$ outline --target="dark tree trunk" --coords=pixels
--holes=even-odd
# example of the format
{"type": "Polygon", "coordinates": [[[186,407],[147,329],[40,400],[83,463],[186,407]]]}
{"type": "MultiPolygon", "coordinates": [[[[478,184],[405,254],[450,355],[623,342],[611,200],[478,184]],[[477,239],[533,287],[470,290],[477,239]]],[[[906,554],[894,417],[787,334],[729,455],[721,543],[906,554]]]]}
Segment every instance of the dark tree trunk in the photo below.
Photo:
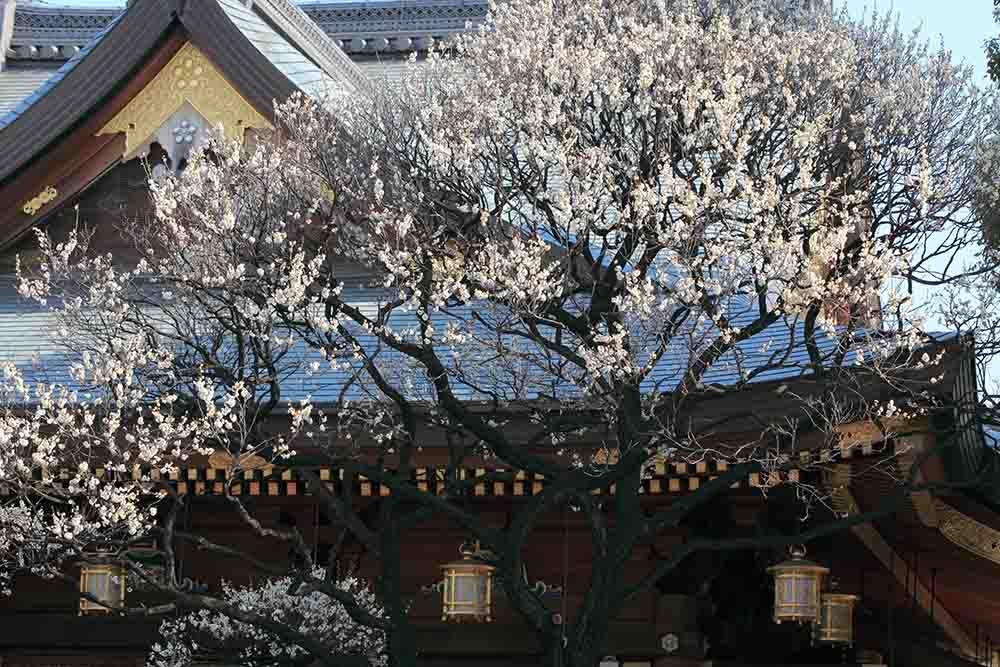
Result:
{"type": "Polygon", "coordinates": [[[407,615],[401,583],[400,521],[395,511],[396,501],[391,497],[386,500],[385,512],[383,512],[384,526],[382,533],[381,576],[380,584],[385,610],[390,622],[390,628],[387,638],[387,646],[390,667],[416,667],[417,662],[416,635],[407,615]]]}
{"type": "Polygon", "coordinates": [[[568,642],[564,648],[561,636],[557,636],[546,642],[547,646],[544,656],[544,667],[598,667],[600,661],[605,653],[597,649],[598,645],[604,646],[604,638],[594,638],[598,641],[568,642]]]}

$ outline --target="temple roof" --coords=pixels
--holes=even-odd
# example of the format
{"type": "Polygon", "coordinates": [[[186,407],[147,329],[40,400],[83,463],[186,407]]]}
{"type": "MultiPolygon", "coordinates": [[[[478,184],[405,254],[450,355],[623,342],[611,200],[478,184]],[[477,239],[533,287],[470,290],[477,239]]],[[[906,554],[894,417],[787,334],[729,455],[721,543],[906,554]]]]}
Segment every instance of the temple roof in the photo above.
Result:
{"type": "Polygon", "coordinates": [[[54,7],[30,4],[20,4],[15,8],[13,38],[11,42],[11,51],[8,55],[8,59],[39,60],[65,60],[70,59],[115,18],[123,12],[120,8],[84,8],[54,7]]]}
{"type": "MultiPolygon", "coordinates": [[[[2,130],[56,85],[89,53],[100,43],[105,34],[111,30],[118,22],[122,15],[119,14],[97,31],[82,49],[76,48],[72,56],[55,72],[44,78],[39,86],[32,90],[30,94],[18,102],[15,106],[0,117],[0,130],[2,130]]],[[[0,81],[0,91],[5,89],[7,73],[3,73],[3,77],[0,81]]]]}
{"type": "MultiPolygon", "coordinates": [[[[467,23],[479,23],[485,16],[487,5],[484,0],[375,0],[377,1],[302,3],[301,8],[324,32],[348,53],[406,52],[415,49],[427,48],[433,40],[441,40],[465,30],[467,23]]],[[[9,60],[32,61],[64,61],[73,57],[123,10],[118,8],[55,7],[31,4],[19,4],[16,8],[9,60]]]]}
{"type": "MultiPolygon", "coordinates": [[[[238,0],[218,0],[204,4],[220,7],[239,30],[296,88],[308,92],[317,86],[329,84],[328,78],[348,78],[356,85],[362,84],[368,76],[398,78],[403,53],[424,49],[484,20],[487,8],[486,0],[376,0],[353,2],[294,3],[290,0],[262,0],[256,4],[238,0]]],[[[53,89],[63,78],[70,76],[85,55],[95,49],[106,32],[125,14],[124,8],[56,7],[21,0],[15,7],[10,47],[0,59],[0,133],[53,89]]],[[[118,56],[102,57],[114,72],[122,62],[137,67],[140,45],[148,50],[156,42],[152,23],[133,37],[137,41],[118,48],[118,56]]],[[[89,79],[71,75],[80,89],[76,97],[96,100],[108,91],[100,77],[89,79]]],[[[61,113],[50,113],[34,143],[60,124],[61,113]]],[[[156,0],[161,24],[175,3],[168,0],[156,0]]],[[[15,168],[8,162],[0,166],[0,181],[15,168]]],[[[76,100],[72,109],[82,108],[76,100]]]]}
{"type": "MultiPolygon", "coordinates": [[[[484,20],[487,7],[485,0],[384,0],[349,2],[294,3],[288,0],[266,0],[255,4],[237,0],[223,0],[218,4],[246,38],[298,88],[304,90],[329,83],[325,69],[354,80],[356,86],[367,75],[397,77],[403,53],[426,48],[484,20]],[[360,67],[353,67],[348,60],[357,60],[360,67]]],[[[125,14],[124,8],[54,7],[20,0],[15,7],[10,47],[0,59],[0,132],[41,99],[79,64],[82,58],[99,44],[101,36],[125,14]]],[[[100,90],[103,82],[76,76],[78,84],[100,90]]],[[[140,34],[138,42],[151,47],[152,41],[140,34]]],[[[130,57],[124,48],[117,61],[128,61],[130,57]]],[[[5,164],[0,169],[0,181],[10,172],[5,164]]],[[[51,116],[45,126],[50,127],[56,118],[51,116]]]]}
{"type": "MultiPolygon", "coordinates": [[[[7,178],[99,106],[112,92],[119,88],[171,33],[181,29],[225,74],[244,97],[262,113],[269,114],[275,99],[284,99],[296,90],[311,93],[318,87],[349,89],[367,84],[367,78],[309,17],[289,0],[259,0],[250,7],[239,0],[201,0],[195,4],[170,0],[135,0],[126,11],[90,10],[77,16],[66,10],[44,10],[87,33],[90,40],[68,60],[40,86],[0,118],[0,152],[6,156],[0,167],[0,180],[7,178]]],[[[29,76],[18,62],[0,74],[0,91],[5,91],[10,80],[22,91],[36,78],[29,76]]],[[[67,53],[67,45],[61,45],[58,53],[67,53]]],[[[43,15],[33,6],[36,18],[43,15]]]]}

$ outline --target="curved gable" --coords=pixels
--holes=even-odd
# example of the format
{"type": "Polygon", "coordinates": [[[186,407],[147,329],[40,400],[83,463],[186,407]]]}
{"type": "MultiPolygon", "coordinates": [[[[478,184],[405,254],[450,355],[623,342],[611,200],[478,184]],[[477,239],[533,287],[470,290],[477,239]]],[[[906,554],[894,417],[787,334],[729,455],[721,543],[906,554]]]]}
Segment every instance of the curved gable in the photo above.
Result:
{"type": "Polygon", "coordinates": [[[5,117],[0,127],[0,153],[6,158],[0,165],[0,181],[5,180],[35,158],[60,137],[64,135],[135,72],[172,26],[174,15],[167,3],[156,0],[147,0],[136,4],[112,23],[85,49],[65,65],[37,91],[5,117]]]}
{"type": "Polygon", "coordinates": [[[90,45],[17,109],[0,128],[0,200],[0,250],[59,209],[76,194],[85,189],[125,157],[140,153],[144,142],[173,137],[178,124],[178,138],[190,133],[191,127],[222,124],[231,138],[241,138],[245,129],[267,127],[273,118],[274,103],[298,91],[313,93],[322,88],[353,90],[366,79],[342,53],[347,66],[321,54],[336,47],[321,33],[312,35],[290,28],[284,33],[268,16],[280,0],[258,0],[258,11],[236,0],[135,0],[90,45]]]}
{"type": "Polygon", "coordinates": [[[315,92],[319,86],[353,89],[364,83],[365,77],[298,8],[286,0],[259,0],[255,9],[237,0],[137,0],[107,24],[91,43],[57,72],[43,86],[0,121],[0,153],[9,158],[0,164],[0,182],[7,180],[100,107],[116,89],[123,87],[170,33],[180,27],[199,50],[207,56],[234,88],[263,116],[270,117],[274,101],[284,99],[294,91],[315,92]]]}

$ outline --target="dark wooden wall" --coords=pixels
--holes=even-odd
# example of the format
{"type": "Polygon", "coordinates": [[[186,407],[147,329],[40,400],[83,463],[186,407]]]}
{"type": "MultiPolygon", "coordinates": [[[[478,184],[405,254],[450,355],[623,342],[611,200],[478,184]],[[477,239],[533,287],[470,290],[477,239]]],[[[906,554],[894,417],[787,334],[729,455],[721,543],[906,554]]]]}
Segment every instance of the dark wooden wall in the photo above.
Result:
{"type": "MultiPolygon", "coordinates": [[[[45,219],[38,229],[45,231],[56,242],[64,241],[75,227],[93,231],[93,251],[101,253],[110,252],[124,264],[135,261],[135,253],[130,243],[119,233],[124,219],[151,215],[145,163],[138,158],[115,166],[84,192],[72,198],[45,219]]],[[[22,263],[30,265],[33,258],[37,257],[37,238],[35,232],[29,232],[19,239],[0,259],[0,272],[13,273],[15,255],[21,254],[22,263]]]]}

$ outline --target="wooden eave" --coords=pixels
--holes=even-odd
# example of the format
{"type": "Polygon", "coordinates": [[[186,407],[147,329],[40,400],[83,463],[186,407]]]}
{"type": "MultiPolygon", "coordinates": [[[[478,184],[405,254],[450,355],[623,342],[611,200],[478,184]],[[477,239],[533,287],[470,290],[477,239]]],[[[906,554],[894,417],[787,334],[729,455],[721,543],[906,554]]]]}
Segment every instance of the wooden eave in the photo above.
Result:
{"type": "MultiPolygon", "coordinates": [[[[255,467],[237,471],[212,467],[210,463],[191,461],[187,467],[166,474],[149,467],[135,467],[128,476],[134,481],[145,480],[169,483],[180,495],[213,496],[256,496],[287,497],[313,495],[316,491],[309,482],[314,474],[332,492],[339,494],[344,486],[350,486],[357,497],[384,497],[390,495],[390,487],[360,474],[329,465],[277,465],[261,462],[255,467]]],[[[538,494],[552,482],[543,475],[528,473],[507,467],[483,463],[477,466],[465,466],[452,470],[446,465],[420,465],[413,467],[407,480],[421,491],[444,495],[449,470],[471,485],[467,495],[469,500],[504,497],[524,499],[538,494]]],[[[691,493],[729,471],[730,467],[724,462],[701,461],[696,463],[654,463],[649,475],[642,480],[642,493],[649,497],[675,497],[691,493]]],[[[753,492],[776,487],[791,481],[798,481],[803,472],[796,467],[777,475],[750,474],[732,483],[731,489],[753,492]]],[[[55,475],[51,482],[55,487],[67,485],[71,476],[70,470],[55,475]]],[[[613,483],[609,488],[592,490],[592,496],[616,495],[616,487],[613,483]]],[[[94,474],[111,480],[115,475],[99,467],[94,474]]],[[[0,485],[0,498],[10,496],[11,490],[0,485]]]]}
{"type": "MultiPolygon", "coordinates": [[[[936,520],[932,525],[928,523],[915,494],[909,494],[909,501],[899,502],[900,482],[890,473],[891,465],[881,473],[873,471],[865,462],[857,462],[849,478],[850,494],[859,512],[871,512],[892,507],[893,513],[852,529],[880,565],[867,571],[877,569],[892,570],[890,590],[869,586],[865,597],[885,600],[886,595],[895,600],[904,594],[927,617],[932,606],[936,609],[935,621],[949,637],[968,652],[976,634],[1000,637],[1000,518],[994,510],[966,493],[960,485],[949,485],[946,479],[926,479],[927,484],[943,483],[928,494],[936,520]]],[[[842,485],[846,478],[833,473],[829,482],[842,485]]],[[[908,474],[903,465],[895,477],[908,474]]]]}

